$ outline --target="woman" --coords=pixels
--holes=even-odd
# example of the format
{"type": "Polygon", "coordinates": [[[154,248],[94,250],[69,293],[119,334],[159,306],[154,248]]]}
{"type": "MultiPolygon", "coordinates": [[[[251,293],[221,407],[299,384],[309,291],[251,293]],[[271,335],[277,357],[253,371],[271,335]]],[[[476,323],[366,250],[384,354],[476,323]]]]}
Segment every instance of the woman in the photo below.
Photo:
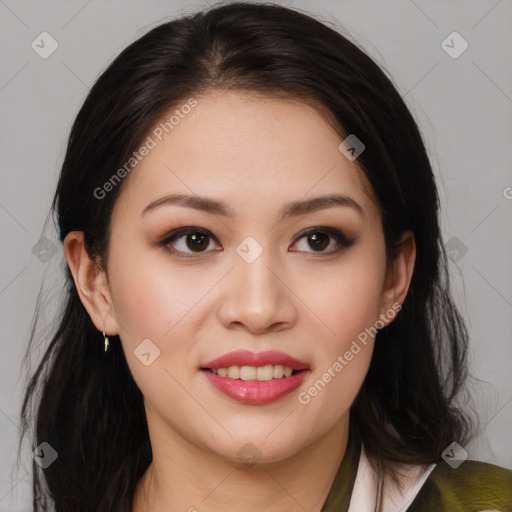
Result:
{"type": "Polygon", "coordinates": [[[467,331],[452,300],[438,218],[438,198],[433,174],[418,127],[390,80],[367,55],[337,32],[301,12],[278,6],[233,3],[160,25],[126,48],[103,73],[88,95],[73,126],[53,205],[67,263],[67,298],[58,329],[26,392],[21,421],[26,431],[37,387],[42,391],[35,413],[34,510],[117,511],[309,510],[326,512],[375,510],[450,511],[512,510],[512,470],[465,460],[464,446],[476,432],[459,402],[466,375],[467,331]],[[53,454],[51,464],[37,461],[53,454]]]}

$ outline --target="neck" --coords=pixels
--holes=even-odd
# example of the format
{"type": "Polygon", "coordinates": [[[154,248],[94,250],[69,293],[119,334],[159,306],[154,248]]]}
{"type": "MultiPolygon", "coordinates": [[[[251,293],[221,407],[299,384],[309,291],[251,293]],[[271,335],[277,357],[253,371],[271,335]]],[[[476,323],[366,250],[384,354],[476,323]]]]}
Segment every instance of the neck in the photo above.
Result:
{"type": "Polygon", "coordinates": [[[295,510],[307,510],[313,512],[320,512],[330,490],[347,448],[349,429],[348,413],[328,431],[305,448],[284,459],[271,462],[259,462],[253,464],[230,460],[197,446],[168,427],[164,431],[156,421],[147,420],[153,452],[153,461],[137,484],[134,495],[132,512],[227,512],[233,510],[233,503],[239,509],[248,512],[295,510]]]}

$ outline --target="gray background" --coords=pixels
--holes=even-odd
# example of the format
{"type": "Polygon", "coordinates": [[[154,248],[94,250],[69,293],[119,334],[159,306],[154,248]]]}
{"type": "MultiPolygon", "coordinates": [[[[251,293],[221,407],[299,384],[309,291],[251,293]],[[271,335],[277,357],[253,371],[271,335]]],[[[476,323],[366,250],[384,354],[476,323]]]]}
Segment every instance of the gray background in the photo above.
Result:
{"type": "MultiPolygon", "coordinates": [[[[388,71],[421,128],[438,181],[442,203],[442,230],[451,252],[450,270],[456,298],[470,329],[472,374],[482,382],[471,388],[482,420],[481,436],[466,448],[470,457],[512,468],[512,388],[510,365],[512,353],[512,173],[510,168],[512,139],[512,4],[510,0],[451,1],[389,0],[297,1],[281,3],[304,9],[334,23],[388,71]],[[444,40],[455,30],[470,44],[467,50],[454,59],[441,47],[444,40]]],[[[0,511],[29,511],[31,449],[25,444],[20,472],[14,472],[22,389],[25,378],[20,366],[28,340],[37,294],[43,280],[47,287],[42,327],[51,327],[52,314],[59,302],[62,265],[65,261],[52,224],[44,227],[71,124],[87,92],[101,71],[125,46],[164,19],[208,5],[204,2],[180,1],[26,1],[0,0],[0,106],[2,114],[0,145],[2,168],[0,202],[0,220],[2,247],[0,273],[1,330],[0,463],[0,511]],[[58,49],[45,60],[31,48],[31,42],[45,30],[58,42],[58,49]],[[47,236],[46,253],[41,251],[41,236],[47,236]]],[[[39,355],[34,351],[33,365],[39,355]]]]}

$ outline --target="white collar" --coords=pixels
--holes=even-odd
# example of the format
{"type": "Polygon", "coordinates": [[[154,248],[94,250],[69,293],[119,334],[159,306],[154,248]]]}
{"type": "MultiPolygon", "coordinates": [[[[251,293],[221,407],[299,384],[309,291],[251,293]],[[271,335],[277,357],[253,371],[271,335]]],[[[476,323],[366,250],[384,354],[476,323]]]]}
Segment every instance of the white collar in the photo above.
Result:
{"type": "MultiPolygon", "coordinates": [[[[403,487],[403,495],[398,488],[390,478],[386,478],[386,483],[384,491],[383,512],[402,512],[406,510],[412,502],[418,493],[436,464],[433,463],[429,465],[411,464],[400,464],[399,468],[403,487]]],[[[377,475],[370,463],[361,442],[361,451],[359,463],[348,512],[374,512],[377,500],[377,475]]]]}

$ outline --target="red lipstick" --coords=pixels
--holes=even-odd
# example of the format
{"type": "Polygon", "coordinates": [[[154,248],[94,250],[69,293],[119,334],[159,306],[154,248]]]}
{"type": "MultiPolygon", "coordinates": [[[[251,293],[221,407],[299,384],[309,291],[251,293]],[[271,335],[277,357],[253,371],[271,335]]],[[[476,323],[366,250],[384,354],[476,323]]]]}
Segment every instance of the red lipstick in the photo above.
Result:
{"type": "Polygon", "coordinates": [[[310,367],[305,363],[283,352],[277,351],[269,351],[254,353],[247,350],[239,350],[221,356],[201,366],[201,368],[211,369],[226,368],[233,366],[264,366],[269,364],[286,366],[290,367],[294,370],[306,370],[310,367]]]}
{"type": "Polygon", "coordinates": [[[202,372],[215,389],[235,400],[244,404],[259,405],[270,403],[276,401],[292,392],[300,386],[309,374],[309,366],[305,363],[282,352],[276,351],[269,351],[257,353],[242,350],[229,353],[208,362],[201,367],[202,372]],[[269,364],[287,366],[294,370],[293,374],[289,377],[276,378],[266,381],[235,379],[218,375],[210,371],[210,369],[227,368],[231,366],[251,366],[256,367],[265,366],[269,364]]]}

